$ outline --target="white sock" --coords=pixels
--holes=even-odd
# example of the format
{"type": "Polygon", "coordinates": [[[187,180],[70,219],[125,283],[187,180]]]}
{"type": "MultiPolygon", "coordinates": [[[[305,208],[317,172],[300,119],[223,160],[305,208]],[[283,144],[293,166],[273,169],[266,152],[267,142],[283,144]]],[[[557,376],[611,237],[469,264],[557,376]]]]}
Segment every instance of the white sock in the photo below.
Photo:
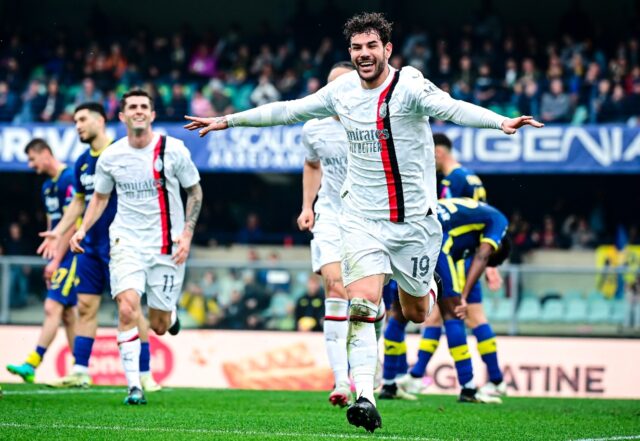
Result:
{"type": "Polygon", "coordinates": [[[75,364],[73,367],[72,372],[75,374],[88,374],[89,370],[87,366],[86,366],[75,364]]]}
{"type": "Polygon", "coordinates": [[[381,302],[378,308],[378,312],[376,316],[376,320],[374,323],[376,336],[376,340],[379,341],[382,335],[382,331],[384,326],[385,321],[384,319],[386,310],[383,302],[381,302]]]}
{"type": "Polygon", "coordinates": [[[126,331],[119,331],[117,338],[120,355],[129,389],[136,387],[142,389],[140,381],[139,361],[141,349],[141,342],[139,336],[138,328],[136,327],[126,331]]]}
{"type": "Polygon", "coordinates": [[[334,374],[335,385],[349,384],[348,369],[347,342],[347,336],[349,324],[348,319],[348,310],[349,304],[348,300],[337,298],[329,298],[325,300],[325,318],[323,328],[325,341],[329,362],[334,374]]]}
{"type": "Polygon", "coordinates": [[[174,325],[176,323],[177,319],[177,307],[173,307],[175,308],[171,311],[170,323],[170,327],[174,325]]]}
{"type": "Polygon", "coordinates": [[[353,298],[350,303],[349,312],[348,357],[352,375],[355,384],[357,397],[363,396],[375,405],[374,388],[374,379],[378,357],[378,346],[376,338],[374,322],[378,312],[378,307],[375,303],[359,298],[353,298]]]}

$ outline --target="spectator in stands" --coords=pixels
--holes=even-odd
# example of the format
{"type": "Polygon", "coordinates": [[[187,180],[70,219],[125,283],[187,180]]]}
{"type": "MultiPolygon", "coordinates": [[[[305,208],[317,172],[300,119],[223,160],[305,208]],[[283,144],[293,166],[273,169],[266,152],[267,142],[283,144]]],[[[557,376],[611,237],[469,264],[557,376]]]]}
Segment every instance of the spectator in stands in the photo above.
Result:
{"type": "Polygon", "coordinates": [[[202,43],[197,46],[197,47],[189,63],[189,72],[197,79],[208,79],[217,75],[217,60],[212,51],[208,48],[206,44],[202,43]]]}
{"type": "Polygon", "coordinates": [[[10,122],[13,120],[18,109],[18,100],[15,94],[9,89],[9,84],[5,81],[0,81],[0,122],[10,122]]]}
{"type": "Polygon", "coordinates": [[[591,230],[585,218],[583,217],[578,217],[574,215],[569,215],[565,221],[562,228],[563,234],[568,238],[568,245],[570,249],[589,249],[595,247],[595,234],[591,230]]]}
{"type": "Polygon", "coordinates": [[[540,117],[543,122],[548,123],[565,123],[571,121],[571,101],[569,95],[564,92],[564,87],[561,78],[553,78],[550,83],[549,92],[543,93],[540,106],[540,117]]]}
{"type": "Polygon", "coordinates": [[[217,79],[212,79],[209,83],[209,88],[211,92],[211,100],[213,111],[216,116],[225,115],[235,113],[230,99],[225,92],[224,85],[221,80],[217,79]]]}
{"type": "Polygon", "coordinates": [[[95,83],[93,79],[86,77],[82,82],[82,86],[76,95],[74,101],[75,105],[88,102],[102,102],[103,98],[103,93],[96,89],[95,83]]]}
{"type": "Polygon", "coordinates": [[[276,87],[272,83],[268,75],[262,74],[259,79],[258,83],[252,92],[250,97],[251,101],[254,106],[258,106],[281,100],[280,99],[280,94],[276,87]]]}
{"type": "Polygon", "coordinates": [[[640,78],[633,81],[632,86],[631,92],[628,96],[626,100],[626,113],[631,119],[635,124],[640,125],[640,78]]]}
{"type": "Polygon", "coordinates": [[[191,113],[197,116],[205,117],[209,117],[214,116],[213,108],[209,99],[204,96],[201,90],[196,90],[193,94],[192,98],[190,103],[191,113]]]}
{"type": "Polygon", "coordinates": [[[236,238],[236,242],[240,244],[258,244],[263,242],[264,236],[262,230],[260,226],[260,219],[256,213],[250,213],[247,215],[245,227],[241,229],[238,233],[236,238]]]}
{"type": "Polygon", "coordinates": [[[45,122],[50,122],[58,120],[58,119],[63,112],[65,105],[64,98],[59,91],[59,85],[57,79],[53,78],[47,83],[47,93],[44,98],[44,105],[42,110],[39,115],[38,121],[45,122]]]}
{"type": "Polygon", "coordinates": [[[324,317],[324,297],[318,277],[312,274],[309,278],[307,284],[307,290],[305,294],[297,300],[295,311],[295,320],[298,331],[322,331],[322,324],[324,317]]]}
{"type": "Polygon", "coordinates": [[[558,235],[556,231],[554,219],[549,215],[545,215],[543,219],[543,224],[542,231],[537,231],[533,232],[532,237],[532,242],[537,246],[541,248],[558,248],[559,244],[558,235]]]}
{"type": "Polygon", "coordinates": [[[497,88],[491,73],[491,68],[488,62],[484,62],[479,66],[478,75],[475,81],[474,88],[474,103],[483,107],[488,107],[496,102],[497,88]]]}
{"type": "Polygon", "coordinates": [[[602,104],[596,117],[596,121],[604,123],[620,123],[625,122],[627,118],[626,109],[626,105],[624,89],[621,84],[614,84],[613,91],[611,94],[602,104]]]}
{"type": "Polygon", "coordinates": [[[41,93],[41,83],[39,79],[35,79],[30,81],[28,86],[22,97],[22,106],[19,112],[16,116],[15,122],[20,123],[27,123],[37,121],[44,106],[44,97],[41,93]]]}
{"type": "Polygon", "coordinates": [[[184,85],[177,83],[172,86],[171,98],[166,108],[166,117],[168,121],[183,121],[185,115],[189,113],[189,103],[184,93],[184,85]]]}
{"type": "Polygon", "coordinates": [[[536,82],[532,80],[524,80],[526,81],[516,83],[514,90],[514,104],[518,110],[519,114],[533,116],[534,118],[538,118],[540,110],[538,88],[538,86],[536,82]]]}

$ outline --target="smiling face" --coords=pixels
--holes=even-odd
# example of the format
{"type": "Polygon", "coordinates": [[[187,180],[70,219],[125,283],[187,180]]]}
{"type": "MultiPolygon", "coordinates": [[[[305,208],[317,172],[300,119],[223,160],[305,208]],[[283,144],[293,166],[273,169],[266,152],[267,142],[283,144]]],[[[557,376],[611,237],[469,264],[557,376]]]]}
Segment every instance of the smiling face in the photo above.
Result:
{"type": "Polygon", "coordinates": [[[119,114],[119,119],[126,125],[129,132],[134,132],[141,133],[150,129],[151,124],[154,120],[156,115],[152,108],[151,102],[149,98],[145,96],[130,96],[126,98],[123,110],[119,114]]]}
{"type": "Polygon", "coordinates": [[[387,64],[392,52],[392,43],[383,44],[379,34],[373,31],[357,34],[355,34],[351,37],[349,50],[352,62],[355,67],[362,81],[370,88],[377,87],[383,82],[386,77],[382,74],[387,71],[388,64],[387,64]]]}

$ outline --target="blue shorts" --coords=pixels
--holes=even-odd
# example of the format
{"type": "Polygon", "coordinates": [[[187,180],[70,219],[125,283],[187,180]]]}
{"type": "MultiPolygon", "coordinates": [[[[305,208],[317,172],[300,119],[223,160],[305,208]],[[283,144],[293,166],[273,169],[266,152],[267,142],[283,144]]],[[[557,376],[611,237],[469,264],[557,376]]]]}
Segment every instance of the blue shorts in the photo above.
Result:
{"type": "Polygon", "coordinates": [[[383,300],[387,311],[390,311],[392,306],[393,302],[399,300],[397,281],[391,279],[388,284],[384,286],[383,291],[383,300]]]}
{"type": "Polygon", "coordinates": [[[77,266],[77,256],[69,251],[63,259],[60,265],[51,278],[51,284],[47,294],[47,298],[51,299],[66,307],[71,307],[77,305],[77,290],[78,280],[76,272],[77,266]]]}
{"type": "Polygon", "coordinates": [[[109,271],[109,258],[92,253],[86,253],[78,255],[78,267],[77,274],[79,281],[77,292],[83,294],[90,294],[101,295],[104,291],[109,289],[110,274],[109,271]]]}
{"type": "MultiPolygon", "coordinates": [[[[442,298],[460,296],[465,285],[466,281],[466,273],[469,269],[474,257],[472,256],[456,261],[446,254],[441,252],[436,267],[436,271],[442,279],[443,289],[442,298]]],[[[482,299],[482,292],[479,280],[472,288],[467,299],[467,303],[481,303],[482,299]]]]}

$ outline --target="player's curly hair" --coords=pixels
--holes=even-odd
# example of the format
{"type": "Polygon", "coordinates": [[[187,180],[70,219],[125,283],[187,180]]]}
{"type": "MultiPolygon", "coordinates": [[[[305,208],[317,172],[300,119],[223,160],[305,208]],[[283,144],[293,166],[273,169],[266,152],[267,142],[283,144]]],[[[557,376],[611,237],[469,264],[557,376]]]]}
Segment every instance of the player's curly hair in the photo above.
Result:
{"type": "Polygon", "coordinates": [[[389,22],[382,13],[372,12],[363,12],[352,17],[345,23],[343,33],[349,43],[353,35],[363,33],[374,32],[378,34],[383,44],[385,45],[390,41],[393,23],[389,22]]]}

